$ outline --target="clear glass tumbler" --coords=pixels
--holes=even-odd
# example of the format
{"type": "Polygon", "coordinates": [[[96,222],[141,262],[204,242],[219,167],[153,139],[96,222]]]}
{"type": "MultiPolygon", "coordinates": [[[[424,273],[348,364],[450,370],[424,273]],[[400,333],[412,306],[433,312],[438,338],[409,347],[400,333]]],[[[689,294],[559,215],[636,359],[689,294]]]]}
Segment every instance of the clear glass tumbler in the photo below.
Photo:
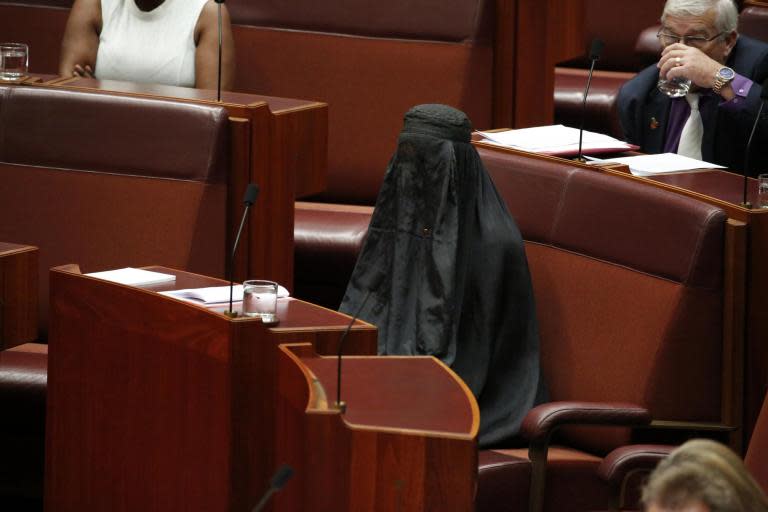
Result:
{"type": "Polygon", "coordinates": [[[670,79],[659,79],[657,86],[659,90],[668,96],[673,98],[685,96],[690,91],[691,85],[691,81],[683,77],[678,77],[670,79]]]}
{"type": "Polygon", "coordinates": [[[276,282],[261,280],[248,280],[243,283],[243,315],[251,317],[260,317],[263,323],[268,324],[272,324],[277,322],[277,306],[278,286],[276,282]]]}
{"type": "Polygon", "coordinates": [[[0,43],[0,80],[17,80],[27,75],[28,69],[28,60],[29,54],[27,45],[22,43],[0,43]]]}

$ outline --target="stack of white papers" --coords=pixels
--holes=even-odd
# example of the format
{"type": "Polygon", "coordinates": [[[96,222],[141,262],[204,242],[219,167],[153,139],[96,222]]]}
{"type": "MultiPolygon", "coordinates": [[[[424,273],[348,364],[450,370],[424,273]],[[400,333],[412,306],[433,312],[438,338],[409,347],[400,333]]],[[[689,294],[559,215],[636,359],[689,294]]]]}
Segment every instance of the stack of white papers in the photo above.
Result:
{"type": "Polygon", "coordinates": [[[598,160],[591,160],[596,163],[613,162],[628,165],[631,173],[636,176],[651,176],[685,172],[693,170],[708,170],[725,168],[722,166],[691,158],[673,153],[665,153],[661,154],[642,155],[638,156],[598,160]]]}
{"type": "MultiPolygon", "coordinates": [[[[538,153],[554,155],[562,155],[577,154],[579,145],[579,130],[561,125],[555,125],[494,132],[476,132],[487,140],[483,141],[498,145],[538,153]]],[[[637,149],[636,147],[607,135],[584,130],[583,134],[582,147],[582,152],[623,151],[637,149]]]]}
{"type": "MultiPolygon", "coordinates": [[[[190,289],[166,291],[158,293],[171,297],[195,303],[208,305],[228,303],[230,299],[230,286],[220,286],[218,287],[213,287],[190,289]]],[[[232,293],[232,298],[233,302],[239,302],[243,300],[243,285],[234,285],[232,293]]],[[[282,286],[278,286],[278,298],[290,297],[288,290],[282,286]]]]}
{"type": "Polygon", "coordinates": [[[85,275],[108,281],[131,286],[146,286],[164,283],[175,282],[176,277],[174,275],[127,267],[121,269],[85,274],[85,275]]]}

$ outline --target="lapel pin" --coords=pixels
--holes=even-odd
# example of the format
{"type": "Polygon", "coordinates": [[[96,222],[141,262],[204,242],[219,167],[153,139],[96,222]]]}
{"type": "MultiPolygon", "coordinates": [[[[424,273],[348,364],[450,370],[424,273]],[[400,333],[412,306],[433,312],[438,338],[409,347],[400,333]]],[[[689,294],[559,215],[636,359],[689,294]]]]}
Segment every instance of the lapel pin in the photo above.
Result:
{"type": "Polygon", "coordinates": [[[655,117],[651,117],[650,122],[650,129],[653,130],[657,129],[659,127],[659,123],[655,117]]]}

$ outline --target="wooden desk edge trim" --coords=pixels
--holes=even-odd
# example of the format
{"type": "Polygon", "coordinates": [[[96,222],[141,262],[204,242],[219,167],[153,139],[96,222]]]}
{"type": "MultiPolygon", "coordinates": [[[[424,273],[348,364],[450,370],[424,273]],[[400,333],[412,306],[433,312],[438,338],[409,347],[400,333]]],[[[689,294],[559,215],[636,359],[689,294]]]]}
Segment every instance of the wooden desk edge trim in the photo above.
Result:
{"type": "Polygon", "coordinates": [[[97,94],[111,95],[178,102],[200,104],[212,106],[220,106],[228,108],[253,108],[253,109],[265,107],[269,110],[269,104],[265,101],[258,101],[246,104],[232,103],[201,98],[188,98],[176,96],[169,96],[161,94],[122,91],[75,85],[68,84],[76,78],[66,78],[59,81],[54,80],[36,85],[54,90],[64,90],[85,92],[89,92],[97,94]]]}
{"type": "Polygon", "coordinates": [[[2,246],[0,246],[0,256],[9,256],[17,254],[23,254],[23,253],[39,251],[39,248],[36,246],[20,244],[14,244],[9,242],[8,245],[18,245],[18,247],[13,249],[2,250],[2,246]]]}

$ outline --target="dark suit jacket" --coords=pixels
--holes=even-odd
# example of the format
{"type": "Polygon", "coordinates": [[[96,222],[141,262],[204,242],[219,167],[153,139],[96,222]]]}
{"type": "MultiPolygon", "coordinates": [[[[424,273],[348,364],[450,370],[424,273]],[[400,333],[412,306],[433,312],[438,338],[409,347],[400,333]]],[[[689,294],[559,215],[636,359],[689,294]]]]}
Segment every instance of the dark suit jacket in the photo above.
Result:
{"type": "MultiPolygon", "coordinates": [[[[701,112],[704,128],[702,144],[702,160],[722,165],[739,172],[743,171],[746,146],[761,101],[762,83],[768,76],[768,44],[744,36],[740,36],[726,64],[742,76],[749,78],[755,82],[744,102],[733,111],[718,106],[719,100],[714,98],[701,112]]],[[[626,141],[640,146],[642,153],[659,153],[663,151],[671,99],[656,89],[659,76],[658,68],[654,65],[645,69],[621,88],[617,101],[620,120],[626,141]]],[[[749,167],[751,176],[768,170],[768,151],[764,150],[768,142],[768,107],[766,107],[753,141],[749,167]]]]}

